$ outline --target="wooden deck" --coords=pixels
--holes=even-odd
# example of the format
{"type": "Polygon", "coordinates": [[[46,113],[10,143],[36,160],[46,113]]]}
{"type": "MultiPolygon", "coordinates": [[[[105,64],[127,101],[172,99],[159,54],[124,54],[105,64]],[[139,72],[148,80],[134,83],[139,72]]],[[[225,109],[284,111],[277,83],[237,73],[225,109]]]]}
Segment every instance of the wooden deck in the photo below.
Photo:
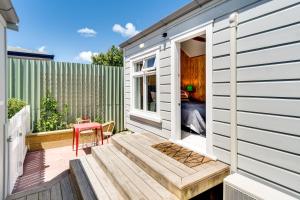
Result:
{"type": "Polygon", "coordinates": [[[6,200],[51,200],[49,199],[58,200],[64,200],[62,199],[71,200],[75,200],[79,199],[76,191],[75,186],[72,181],[69,171],[65,171],[56,177],[52,180],[48,182],[21,192],[19,192],[9,196],[6,200]]]}
{"type": "MultiPolygon", "coordinates": [[[[218,185],[218,189],[225,176],[229,175],[229,167],[225,164],[221,162],[208,159],[204,157],[205,163],[201,158],[201,163],[196,165],[190,165],[191,163],[182,162],[181,158],[185,159],[184,156],[174,156],[173,152],[171,156],[162,149],[156,149],[153,147],[168,141],[151,134],[142,134],[137,133],[128,135],[118,134],[112,137],[110,144],[93,147],[90,155],[86,155],[70,161],[70,170],[63,173],[49,182],[28,190],[11,195],[8,199],[51,199],[55,200],[68,199],[77,199],[94,200],[98,199],[117,200],[141,199],[148,200],[162,200],[166,199],[171,200],[198,198],[198,195],[218,185]]],[[[172,146],[176,149],[182,149],[179,145],[172,146]]],[[[193,151],[189,155],[195,155],[193,151]]],[[[220,194],[218,193],[218,199],[220,199],[220,194]]],[[[185,152],[190,150],[183,149],[185,152]]],[[[188,159],[194,159],[188,156],[188,159]]],[[[197,158],[199,161],[199,154],[197,158]]]]}
{"type": "Polygon", "coordinates": [[[145,133],[141,134],[136,133],[134,134],[125,136],[119,135],[114,136],[112,140],[114,145],[137,165],[150,175],[157,181],[180,199],[188,199],[193,197],[223,182],[223,180],[229,173],[229,167],[225,164],[219,161],[211,161],[195,167],[189,167],[162,153],[152,147],[155,143],[156,144],[168,141],[154,135],[145,133]]]}

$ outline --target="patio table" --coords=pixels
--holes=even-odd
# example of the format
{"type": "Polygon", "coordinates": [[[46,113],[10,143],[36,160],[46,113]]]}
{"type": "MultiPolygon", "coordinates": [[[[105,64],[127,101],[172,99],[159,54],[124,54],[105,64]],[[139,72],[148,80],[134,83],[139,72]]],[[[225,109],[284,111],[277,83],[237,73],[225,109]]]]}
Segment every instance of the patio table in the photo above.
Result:
{"type": "Polygon", "coordinates": [[[101,143],[103,146],[103,129],[102,124],[95,122],[89,122],[91,123],[74,124],[73,129],[73,143],[72,147],[74,151],[74,138],[76,141],[76,158],[78,154],[78,146],[80,134],[81,131],[90,130],[95,129],[93,130],[96,130],[97,145],[98,143],[98,136],[97,138],[98,130],[102,131],[101,132],[101,143]]]}

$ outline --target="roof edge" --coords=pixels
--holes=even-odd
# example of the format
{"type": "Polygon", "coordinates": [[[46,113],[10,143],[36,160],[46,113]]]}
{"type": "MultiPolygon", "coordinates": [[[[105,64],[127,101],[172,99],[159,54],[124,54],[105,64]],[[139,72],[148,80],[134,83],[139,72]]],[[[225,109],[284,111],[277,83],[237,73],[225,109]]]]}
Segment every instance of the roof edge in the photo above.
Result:
{"type": "Polygon", "coordinates": [[[14,7],[11,1],[12,0],[4,0],[0,2],[0,13],[3,17],[8,25],[9,25],[8,28],[13,28],[11,29],[16,30],[19,22],[19,18],[18,17],[14,7]]]}
{"type": "Polygon", "coordinates": [[[212,0],[193,0],[193,1],[186,5],[169,15],[165,17],[158,22],[147,28],[141,32],[127,40],[119,45],[120,48],[123,48],[131,44],[147,35],[164,26],[168,24],[178,18],[198,8],[211,1],[212,0]]]}

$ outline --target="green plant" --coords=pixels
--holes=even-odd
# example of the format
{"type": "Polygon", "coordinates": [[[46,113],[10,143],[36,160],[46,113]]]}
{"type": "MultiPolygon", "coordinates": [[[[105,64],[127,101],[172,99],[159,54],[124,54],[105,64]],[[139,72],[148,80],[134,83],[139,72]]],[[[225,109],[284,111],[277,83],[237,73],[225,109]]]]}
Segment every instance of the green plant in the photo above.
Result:
{"type": "Polygon", "coordinates": [[[46,96],[42,98],[41,103],[40,116],[40,120],[37,122],[36,127],[36,131],[40,132],[45,131],[49,131],[58,130],[66,128],[67,123],[66,120],[65,116],[67,116],[68,108],[66,104],[65,104],[63,109],[63,113],[60,113],[58,109],[58,104],[56,99],[48,92],[47,92],[46,96]]]}
{"type": "Polygon", "coordinates": [[[12,98],[8,99],[8,118],[11,118],[25,106],[26,106],[26,102],[16,98],[12,98]]]}
{"type": "Polygon", "coordinates": [[[100,123],[104,123],[104,119],[102,117],[98,116],[96,117],[95,117],[94,121],[100,123]]]}
{"type": "Polygon", "coordinates": [[[100,53],[96,55],[92,56],[92,60],[93,64],[95,64],[107,66],[123,66],[123,51],[119,48],[113,45],[106,53],[100,53]]]}

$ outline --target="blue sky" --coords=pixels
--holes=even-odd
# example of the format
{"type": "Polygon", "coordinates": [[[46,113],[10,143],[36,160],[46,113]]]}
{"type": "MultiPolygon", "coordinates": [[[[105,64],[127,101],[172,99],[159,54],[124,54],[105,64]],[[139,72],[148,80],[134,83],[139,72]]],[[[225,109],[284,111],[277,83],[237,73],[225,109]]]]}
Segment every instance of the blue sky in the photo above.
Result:
{"type": "Polygon", "coordinates": [[[133,34],[146,28],[191,1],[189,0],[115,0],[18,0],[12,0],[16,10],[20,19],[19,32],[8,31],[8,45],[18,47],[35,50],[45,51],[55,55],[55,60],[61,61],[80,62],[85,62],[90,53],[99,52],[104,52],[113,44],[117,45],[124,41],[133,34]]]}

